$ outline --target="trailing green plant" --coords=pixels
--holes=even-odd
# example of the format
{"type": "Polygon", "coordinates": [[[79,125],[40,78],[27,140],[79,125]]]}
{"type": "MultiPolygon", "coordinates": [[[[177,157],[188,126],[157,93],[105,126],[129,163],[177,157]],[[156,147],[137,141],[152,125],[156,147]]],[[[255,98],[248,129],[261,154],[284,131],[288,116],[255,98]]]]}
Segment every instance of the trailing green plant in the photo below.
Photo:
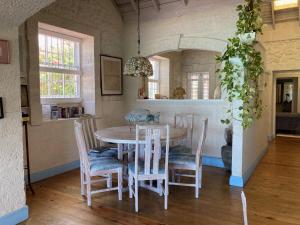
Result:
{"type": "Polygon", "coordinates": [[[262,32],[262,27],[259,3],[260,3],[260,0],[245,0],[245,4],[237,6],[237,9],[239,17],[236,24],[237,28],[236,36],[232,38],[228,39],[227,49],[223,55],[217,57],[217,61],[222,64],[222,69],[218,70],[221,86],[227,91],[227,99],[231,106],[227,113],[228,113],[227,118],[220,121],[223,123],[230,124],[233,118],[241,121],[243,128],[250,127],[254,120],[260,118],[262,113],[262,101],[258,89],[259,81],[260,77],[263,73],[263,64],[261,54],[254,47],[255,42],[247,42],[241,41],[241,35],[247,35],[252,32],[262,32]],[[233,101],[240,101],[244,104],[237,109],[233,109],[233,101]],[[237,64],[233,59],[239,59],[242,65],[237,64]],[[237,115],[234,111],[238,111],[237,115]]]}

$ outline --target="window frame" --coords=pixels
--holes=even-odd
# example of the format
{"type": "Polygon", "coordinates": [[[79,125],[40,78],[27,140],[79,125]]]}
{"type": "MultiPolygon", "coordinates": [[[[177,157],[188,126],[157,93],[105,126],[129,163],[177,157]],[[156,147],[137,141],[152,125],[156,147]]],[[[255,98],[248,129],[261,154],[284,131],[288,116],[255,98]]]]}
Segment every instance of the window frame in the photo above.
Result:
{"type": "Polygon", "coordinates": [[[210,82],[209,80],[210,76],[209,72],[202,72],[196,71],[198,72],[188,72],[187,75],[187,83],[188,95],[189,99],[194,100],[209,100],[210,89],[210,82]],[[192,98],[192,81],[196,81],[198,82],[197,93],[197,98],[192,98]],[[205,78],[205,81],[208,81],[208,85],[207,89],[204,89],[204,81],[203,76],[207,74],[207,78],[205,78]],[[197,78],[190,78],[193,76],[197,76],[197,78]],[[203,96],[206,94],[207,94],[207,96],[203,96]]]}
{"type": "MultiPolygon", "coordinates": [[[[79,38],[73,36],[58,32],[45,29],[46,28],[39,28],[38,31],[38,35],[43,34],[41,35],[50,36],[78,43],[78,47],[75,47],[74,51],[75,59],[73,60],[77,61],[78,67],[78,69],[73,69],[57,68],[49,66],[44,66],[39,63],[39,79],[40,81],[41,72],[49,72],[62,74],[64,76],[69,74],[78,76],[76,83],[77,89],[77,95],[73,97],[64,96],[62,97],[45,97],[41,96],[41,92],[40,90],[40,95],[41,103],[43,104],[66,103],[77,103],[81,102],[81,78],[83,73],[82,70],[81,58],[82,46],[82,40],[79,38]]],[[[39,43],[38,44],[38,56],[40,56],[40,52],[39,43]]],[[[63,85],[65,84],[65,79],[63,76],[63,85]]]]}
{"type": "Polygon", "coordinates": [[[153,58],[149,58],[150,62],[153,61],[157,62],[158,64],[158,74],[157,79],[154,79],[148,78],[148,95],[149,99],[155,99],[155,95],[154,94],[154,98],[150,98],[149,89],[149,84],[152,83],[157,84],[157,89],[159,94],[160,90],[160,60],[152,57],[153,58]]]}

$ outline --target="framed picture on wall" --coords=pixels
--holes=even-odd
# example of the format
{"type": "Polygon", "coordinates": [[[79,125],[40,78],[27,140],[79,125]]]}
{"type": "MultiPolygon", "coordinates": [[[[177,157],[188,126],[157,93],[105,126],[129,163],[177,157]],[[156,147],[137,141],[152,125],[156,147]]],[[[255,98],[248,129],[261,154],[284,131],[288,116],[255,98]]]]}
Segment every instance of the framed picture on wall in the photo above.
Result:
{"type": "Polygon", "coordinates": [[[0,64],[8,64],[10,63],[9,52],[9,42],[6,40],[0,40],[0,64]]]}
{"type": "Polygon", "coordinates": [[[4,118],[4,114],[3,105],[2,97],[0,97],[0,119],[3,119],[4,118]]]}
{"type": "Polygon", "coordinates": [[[100,63],[101,69],[100,67],[101,94],[102,96],[111,95],[122,95],[123,93],[123,86],[122,67],[123,63],[122,58],[105,55],[100,55],[100,63]]]}

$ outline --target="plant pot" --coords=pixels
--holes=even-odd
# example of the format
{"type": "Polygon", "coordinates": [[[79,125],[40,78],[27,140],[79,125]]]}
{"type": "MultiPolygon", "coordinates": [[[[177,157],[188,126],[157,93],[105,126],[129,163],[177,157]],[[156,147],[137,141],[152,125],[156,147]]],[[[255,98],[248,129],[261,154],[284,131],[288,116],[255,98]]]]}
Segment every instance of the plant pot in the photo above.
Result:
{"type": "Polygon", "coordinates": [[[232,146],[226,145],[224,146],[222,146],[221,150],[222,160],[224,164],[224,166],[227,170],[231,171],[232,159],[232,146]]]}
{"type": "Polygon", "coordinates": [[[241,42],[241,43],[248,44],[254,43],[252,42],[255,41],[256,37],[256,33],[254,32],[250,32],[252,33],[239,34],[238,36],[241,42]]]}

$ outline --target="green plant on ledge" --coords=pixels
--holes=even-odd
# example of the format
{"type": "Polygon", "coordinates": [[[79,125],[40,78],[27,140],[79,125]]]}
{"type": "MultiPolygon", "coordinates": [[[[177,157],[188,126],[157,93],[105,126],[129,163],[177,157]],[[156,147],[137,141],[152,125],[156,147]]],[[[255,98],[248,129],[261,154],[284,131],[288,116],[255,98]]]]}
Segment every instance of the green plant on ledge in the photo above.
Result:
{"type": "Polygon", "coordinates": [[[258,90],[258,86],[260,77],[263,73],[263,64],[261,54],[254,47],[255,42],[254,39],[257,32],[261,33],[262,29],[262,23],[260,7],[260,0],[245,0],[245,4],[237,6],[238,16],[238,20],[236,24],[237,28],[236,36],[232,38],[228,39],[228,43],[226,51],[222,56],[219,56],[215,59],[220,63],[222,63],[222,69],[216,71],[221,74],[219,76],[222,88],[226,89],[227,95],[227,99],[231,106],[227,112],[228,114],[226,119],[221,120],[222,123],[229,124],[231,123],[232,119],[240,120],[243,128],[247,128],[251,126],[254,120],[260,118],[262,113],[262,101],[258,90]],[[237,109],[233,108],[233,101],[240,101],[244,104],[237,109]],[[243,73],[241,71],[240,65],[233,59],[239,59],[242,65],[243,73]],[[239,111],[236,115],[234,110],[239,111]],[[241,78],[243,74],[245,78],[241,78]]]}

